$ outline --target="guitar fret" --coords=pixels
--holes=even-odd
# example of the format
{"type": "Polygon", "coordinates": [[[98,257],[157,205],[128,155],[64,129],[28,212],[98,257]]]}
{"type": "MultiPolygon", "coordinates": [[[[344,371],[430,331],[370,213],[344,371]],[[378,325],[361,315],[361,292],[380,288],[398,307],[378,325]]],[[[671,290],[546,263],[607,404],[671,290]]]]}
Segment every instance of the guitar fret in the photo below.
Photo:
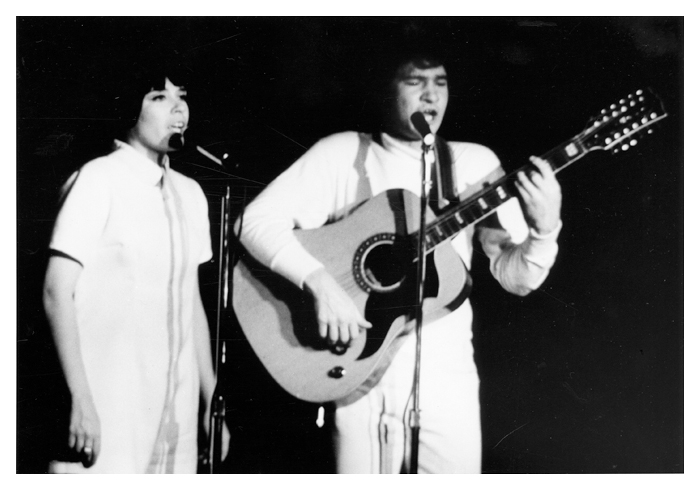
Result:
{"type": "Polygon", "coordinates": [[[440,225],[440,223],[435,222],[432,227],[431,225],[430,232],[435,238],[436,243],[440,242],[445,238],[445,234],[440,225]]]}
{"type": "Polygon", "coordinates": [[[452,235],[460,231],[461,227],[455,221],[454,217],[452,216],[448,216],[442,223],[447,231],[447,234],[451,236],[452,235]]]}
{"type": "Polygon", "coordinates": [[[494,189],[490,189],[490,190],[482,195],[477,201],[480,207],[481,216],[482,216],[490,212],[497,207],[501,205],[504,201],[494,189]]]}
{"type": "Polygon", "coordinates": [[[566,153],[561,151],[557,151],[548,156],[547,160],[553,168],[557,169],[564,166],[568,163],[570,159],[566,153]]]}
{"type": "Polygon", "coordinates": [[[468,221],[471,222],[475,221],[481,217],[481,214],[479,213],[479,209],[472,204],[469,205],[464,207],[464,208],[461,214],[466,215],[468,221]]]}
{"type": "MultiPolygon", "coordinates": [[[[427,250],[436,245],[436,244],[432,238],[431,238],[429,230],[426,230],[425,242],[427,250]]],[[[412,240],[415,250],[418,251],[420,246],[419,236],[417,232],[414,236],[412,236],[413,240],[412,240]]]]}
{"type": "Polygon", "coordinates": [[[505,201],[501,196],[501,194],[495,189],[500,189],[500,187],[497,187],[486,193],[484,197],[488,204],[488,208],[487,211],[490,211],[499,206],[505,201]]]}
{"type": "Polygon", "coordinates": [[[502,186],[499,186],[495,188],[498,196],[502,201],[506,201],[510,197],[502,186]]]}
{"type": "Polygon", "coordinates": [[[586,149],[578,138],[574,138],[566,142],[551,150],[546,154],[542,158],[548,161],[553,170],[558,171],[574,161],[577,160],[587,153],[586,149]]]}

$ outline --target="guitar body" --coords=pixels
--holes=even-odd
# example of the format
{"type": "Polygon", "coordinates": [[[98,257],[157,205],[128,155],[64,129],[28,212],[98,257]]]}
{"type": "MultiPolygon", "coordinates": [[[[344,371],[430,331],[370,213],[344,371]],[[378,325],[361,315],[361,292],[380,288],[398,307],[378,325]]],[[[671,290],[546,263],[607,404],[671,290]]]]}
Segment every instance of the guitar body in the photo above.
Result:
{"type": "MultiPolygon", "coordinates": [[[[233,270],[233,306],[242,329],[258,357],[275,380],[288,392],[299,399],[320,403],[336,401],[340,404],[350,403],[361,397],[379,381],[406,335],[415,327],[416,265],[411,259],[415,254],[405,237],[417,230],[419,222],[420,199],[409,191],[390,190],[364,203],[345,219],[315,230],[295,231],[296,236],[309,253],[320,261],[350,296],[357,307],[373,325],[344,351],[331,348],[319,336],[312,297],[248,256],[242,257],[233,270]]],[[[440,244],[427,256],[423,316],[424,323],[440,318],[459,306],[469,294],[470,280],[466,267],[448,240],[440,244]]],[[[435,218],[429,212],[428,221],[435,218]]]]}

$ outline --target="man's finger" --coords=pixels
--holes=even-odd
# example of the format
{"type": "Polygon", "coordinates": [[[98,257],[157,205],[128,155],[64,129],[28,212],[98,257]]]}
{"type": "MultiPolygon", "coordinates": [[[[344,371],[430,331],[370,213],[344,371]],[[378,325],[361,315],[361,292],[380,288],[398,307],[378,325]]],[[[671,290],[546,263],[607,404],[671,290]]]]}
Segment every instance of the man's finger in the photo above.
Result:
{"type": "Polygon", "coordinates": [[[339,333],[337,324],[333,323],[329,323],[328,326],[328,335],[327,339],[328,339],[330,343],[335,343],[338,341],[339,337],[339,333]]]}
{"type": "Polygon", "coordinates": [[[340,323],[338,328],[339,332],[339,339],[341,343],[346,344],[350,341],[350,328],[351,328],[348,324],[344,323],[340,323]]]}

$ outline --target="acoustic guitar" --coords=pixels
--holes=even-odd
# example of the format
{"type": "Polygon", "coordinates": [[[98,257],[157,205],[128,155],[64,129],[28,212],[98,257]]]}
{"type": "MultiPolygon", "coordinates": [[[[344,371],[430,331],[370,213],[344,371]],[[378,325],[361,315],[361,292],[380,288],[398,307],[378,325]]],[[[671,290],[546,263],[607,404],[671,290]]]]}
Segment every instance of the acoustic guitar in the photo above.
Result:
{"type": "MultiPolygon", "coordinates": [[[[358,309],[373,326],[345,348],[332,347],[319,337],[312,297],[244,253],[235,265],[233,272],[233,308],[246,338],[269,373],[288,393],[302,400],[319,403],[334,401],[341,405],[353,402],[369,391],[381,378],[402,342],[415,327],[416,257],[420,199],[409,191],[394,189],[373,197],[344,219],[317,229],[295,231],[295,236],[309,253],[318,259],[351,297],[358,309]]],[[[484,218],[518,193],[514,183],[518,171],[529,169],[528,165],[495,181],[437,216],[428,211],[426,231],[426,273],[423,321],[428,329],[430,322],[450,313],[467,299],[470,289],[470,279],[464,264],[451,245],[450,239],[466,227],[484,218]]],[[[638,144],[640,137],[654,130],[650,127],[667,116],[660,101],[650,90],[638,90],[601,111],[582,132],[541,156],[557,172],[594,150],[626,151],[638,144]]]]}

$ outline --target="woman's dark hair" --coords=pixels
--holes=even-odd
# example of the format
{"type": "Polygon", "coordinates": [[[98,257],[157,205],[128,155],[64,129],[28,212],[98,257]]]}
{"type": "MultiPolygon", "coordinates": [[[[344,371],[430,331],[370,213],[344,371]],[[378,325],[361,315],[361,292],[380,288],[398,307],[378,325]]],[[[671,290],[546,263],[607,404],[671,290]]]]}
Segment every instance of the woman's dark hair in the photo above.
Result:
{"type": "Polygon", "coordinates": [[[188,72],[175,56],[159,55],[143,55],[120,69],[124,72],[115,74],[111,79],[108,90],[113,98],[112,117],[115,123],[116,138],[125,139],[129,131],[133,128],[140,113],[144,96],[151,90],[163,90],[166,77],[175,85],[188,87],[188,72]]]}

